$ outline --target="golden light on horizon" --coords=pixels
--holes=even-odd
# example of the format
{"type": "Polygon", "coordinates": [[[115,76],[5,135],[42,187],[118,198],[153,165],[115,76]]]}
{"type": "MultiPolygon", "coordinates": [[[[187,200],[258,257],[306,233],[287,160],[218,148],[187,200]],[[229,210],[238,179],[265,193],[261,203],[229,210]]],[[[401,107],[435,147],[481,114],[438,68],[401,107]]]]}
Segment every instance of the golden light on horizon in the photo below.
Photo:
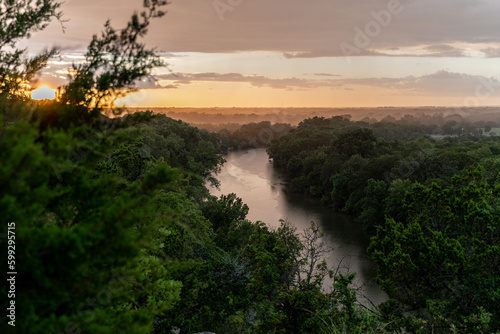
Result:
{"type": "Polygon", "coordinates": [[[53,89],[47,86],[41,86],[34,90],[33,90],[31,94],[31,98],[34,100],[40,100],[47,99],[51,100],[55,99],[56,93],[56,89],[53,89]]]}

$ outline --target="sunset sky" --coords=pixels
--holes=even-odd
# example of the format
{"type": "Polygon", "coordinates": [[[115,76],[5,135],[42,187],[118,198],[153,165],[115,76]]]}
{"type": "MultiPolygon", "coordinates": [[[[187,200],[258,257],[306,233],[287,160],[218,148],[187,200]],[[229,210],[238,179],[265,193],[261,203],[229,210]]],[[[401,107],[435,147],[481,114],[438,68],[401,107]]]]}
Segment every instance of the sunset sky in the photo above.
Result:
{"type": "MultiPolygon", "coordinates": [[[[350,107],[373,106],[468,106],[500,104],[500,0],[211,0],[171,0],[167,15],[153,22],[147,38],[147,45],[156,48],[170,66],[155,70],[156,80],[138,83],[141,90],[125,99],[128,106],[171,107],[350,107]]],[[[55,22],[23,44],[34,52],[53,46],[62,48],[62,58],[51,62],[41,78],[41,83],[56,87],[64,83],[67,69],[71,63],[80,61],[92,34],[100,32],[106,20],[110,18],[114,27],[122,28],[133,11],[141,8],[142,0],[66,0],[62,7],[66,21],[64,34],[59,23],[55,22]]]]}

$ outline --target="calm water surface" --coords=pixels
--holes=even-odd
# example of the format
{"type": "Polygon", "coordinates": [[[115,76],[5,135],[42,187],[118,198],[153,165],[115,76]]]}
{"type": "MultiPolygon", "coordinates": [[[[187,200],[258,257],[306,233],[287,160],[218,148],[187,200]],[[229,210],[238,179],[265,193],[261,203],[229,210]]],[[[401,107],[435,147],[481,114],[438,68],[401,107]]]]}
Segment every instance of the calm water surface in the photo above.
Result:
{"type": "MultiPolygon", "coordinates": [[[[369,240],[359,224],[354,223],[352,216],[335,213],[321,204],[318,200],[288,191],[283,175],[274,169],[264,148],[233,152],[225,156],[226,162],[217,178],[221,182],[220,189],[210,188],[212,195],[219,196],[223,194],[235,193],[239,197],[249,206],[249,213],[247,218],[252,221],[260,220],[273,227],[278,227],[281,219],[288,220],[301,232],[308,227],[311,221],[317,222],[324,232],[327,243],[334,248],[327,260],[330,267],[336,268],[340,260],[349,266],[350,271],[357,273],[357,283],[363,285],[363,293],[373,302],[377,304],[387,299],[386,295],[375,285],[376,267],[365,253],[369,240]]],[[[360,296],[360,301],[367,305],[366,301],[360,296]]]]}

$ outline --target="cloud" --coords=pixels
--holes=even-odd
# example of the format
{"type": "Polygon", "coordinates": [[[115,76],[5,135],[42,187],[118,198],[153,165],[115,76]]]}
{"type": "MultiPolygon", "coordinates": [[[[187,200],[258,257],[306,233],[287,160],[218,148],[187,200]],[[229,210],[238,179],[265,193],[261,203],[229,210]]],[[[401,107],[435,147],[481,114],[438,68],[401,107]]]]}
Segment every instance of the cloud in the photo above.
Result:
{"type": "MultiPolygon", "coordinates": [[[[389,89],[398,94],[445,96],[463,96],[474,95],[478,85],[488,82],[494,85],[500,85],[498,80],[482,76],[452,72],[443,69],[432,73],[419,76],[407,76],[384,78],[377,77],[357,78],[350,78],[336,74],[319,72],[310,74],[304,74],[304,77],[271,77],[261,74],[221,73],[212,72],[192,73],[173,73],[161,74],[139,80],[135,84],[136,89],[174,89],[197,82],[219,82],[246,83],[253,87],[266,87],[284,90],[311,90],[321,88],[353,90],[360,86],[389,89]]],[[[68,73],[72,63],[84,60],[82,54],[75,52],[62,54],[60,58],[50,61],[47,68],[43,70],[43,81],[49,83],[55,88],[67,83],[68,73]]],[[[450,56],[457,55],[460,51],[456,48],[443,44],[427,48],[427,52],[436,52],[450,56]]],[[[486,56],[500,55],[500,48],[483,50],[486,56]]],[[[182,57],[182,55],[167,53],[163,53],[161,57],[168,58],[182,57]]]]}
{"type": "MultiPolygon", "coordinates": [[[[476,51],[485,50],[488,57],[498,57],[500,45],[500,21],[497,16],[500,11],[500,1],[494,0],[375,0],[367,1],[321,0],[310,1],[296,0],[258,0],[235,2],[231,10],[224,13],[222,22],[214,6],[214,1],[186,0],[174,0],[167,8],[169,13],[163,18],[153,22],[147,37],[148,45],[157,46],[158,50],[168,52],[190,52],[227,53],[245,51],[279,51],[289,58],[336,57],[344,55],[340,47],[343,42],[355,46],[355,40],[359,31],[370,36],[367,45],[354,55],[395,55],[394,50],[403,50],[403,55],[460,57],[467,56],[476,51]],[[393,14],[387,11],[393,3],[399,3],[399,10],[393,14]],[[391,14],[384,18],[383,14],[391,14]]],[[[78,47],[87,44],[92,34],[99,32],[106,19],[110,17],[114,26],[122,27],[135,9],[139,9],[137,0],[88,0],[67,2],[63,6],[65,17],[72,19],[66,24],[66,35],[61,32],[60,24],[52,24],[47,31],[37,34],[35,43],[45,41],[78,47]]]]}
{"type": "MultiPolygon", "coordinates": [[[[50,60],[45,68],[42,69],[39,74],[42,81],[54,87],[58,87],[67,84],[69,79],[68,75],[72,68],[72,65],[81,63],[85,61],[85,57],[83,52],[76,52],[72,50],[65,50],[64,52],[50,60]]],[[[157,79],[153,76],[143,78],[135,82],[135,87],[139,89],[175,88],[175,86],[163,86],[159,84],[157,79]]],[[[156,54],[163,60],[168,63],[169,59],[186,57],[183,55],[161,52],[156,54]]],[[[168,64],[166,68],[168,69],[168,64]]]]}
{"type": "Polygon", "coordinates": [[[316,73],[313,75],[318,76],[334,77],[339,77],[341,76],[337,74],[323,73],[316,73]]]}
{"type": "MultiPolygon", "coordinates": [[[[337,48],[320,50],[295,52],[283,52],[283,56],[288,59],[299,58],[308,58],[331,57],[340,57],[347,56],[347,54],[343,52],[341,48],[337,48]]],[[[359,52],[356,52],[355,56],[372,56],[383,55],[383,54],[375,51],[364,49],[359,49],[359,52]]]]}
{"type": "MultiPolygon", "coordinates": [[[[237,73],[183,73],[169,74],[158,76],[158,80],[169,82],[169,87],[177,87],[192,84],[196,82],[232,82],[247,83],[255,87],[267,87],[277,89],[295,90],[296,89],[309,90],[321,88],[329,88],[347,90],[356,90],[356,87],[362,86],[376,88],[384,88],[391,91],[397,95],[446,96],[475,96],[479,92],[484,95],[500,94],[500,81],[482,76],[451,72],[443,69],[430,74],[419,76],[410,76],[391,78],[345,78],[315,79],[283,78],[277,79],[259,75],[245,75],[237,73]]],[[[326,77],[331,77],[330,73],[326,77]]]]}
{"type": "Polygon", "coordinates": [[[168,89],[174,89],[178,87],[177,85],[162,85],[157,81],[159,81],[156,77],[150,76],[151,77],[146,77],[135,81],[134,84],[134,88],[142,90],[149,89],[161,89],[159,88],[168,89]]]}
{"type": "Polygon", "coordinates": [[[500,47],[491,47],[483,49],[480,51],[483,52],[486,58],[496,58],[500,57],[500,47]]]}
{"type": "Polygon", "coordinates": [[[358,85],[388,88],[400,93],[426,96],[430,95],[441,96],[466,96],[485,95],[488,91],[491,95],[500,93],[500,83],[497,79],[484,77],[484,76],[450,72],[446,70],[440,70],[430,74],[421,76],[409,76],[398,78],[380,78],[350,79],[342,80],[344,85],[358,85]]]}
{"type": "MultiPolygon", "coordinates": [[[[350,1],[338,0],[317,0],[312,3],[299,0],[255,0],[244,2],[226,15],[224,22],[217,22],[217,17],[211,17],[213,13],[200,11],[209,9],[194,1],[185,1],[172,4],[184,10],[182,12],[200,19],[197,25],[194,20],[189,20],[190,27],[185,27],[189,34],[181,33],[182,41],[175,37],[174,29],[170,45],[175,48],[182,45],[190,51],[215,52],[230,52],[259,50],[274,51],[282,51],[287,58],[337,57],[345,55],[340,46],[345,43],[355,46],[356,35],[359,30],[366,34],[370,24],[379,24],[380,32],[374,36],[368,36],[369,42],[356,56],[392,55],[391,49],[396,48],[406,50],[404,55],[425,55],[447,57],[462,57],[467,55],[466,50],[481,48],[482,44],[500,45],[500,21],[495,13],[500,12],[500,2],[493,0],[421,0],[417,1],[399,0],[401,11],[397,14],[391,14],[387,24],[380,24],[374,17],[383,12],[387,13],[389,4],[395,0],[350,1]]],[[[175,26],[185,26],[175,16],[175,26]]],[[[172,17],[177,11],[171,10],[172,17]]]]}
{"type": "Polygon", "coordinates": [[[450,45],[444,44],[433,44],[435,45],[430,45],[423,48],[424,52],[426,52],[426,54],[430,56],[449,57],[460,57],[464,56],[464,51],[459,48],[450,45]]]}
{"type": "Polygon", "coordinates": [[[172,82],[173,85],[186,85],[195,82],[230,82],[247,83],[255,87],[268,87],[276,89],[310,89],[320,87],[341,87],[342,83],[337,81],[329,80],[311,80],[293,77],[291,78],[271,78],[260,75],[245,75],[237,73],[177,73],[156,76],[161,81],[163,80],[172,82]]]}

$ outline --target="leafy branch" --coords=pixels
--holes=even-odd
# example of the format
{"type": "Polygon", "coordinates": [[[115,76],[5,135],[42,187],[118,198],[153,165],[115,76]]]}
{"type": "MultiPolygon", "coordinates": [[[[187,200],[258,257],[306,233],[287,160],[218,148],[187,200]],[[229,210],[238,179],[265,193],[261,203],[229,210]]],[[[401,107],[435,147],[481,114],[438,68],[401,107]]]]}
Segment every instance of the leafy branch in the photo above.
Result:
{"type": "Polygon", "coordinates": [[[10,98],[27,99],[30,86],[33,83],[37,73],[44,67],[49,59],[58,53],[57,49],[47,50],[36,56],[31,58],[25,57],[26,49],[17,49],[16,45],[21,39],[30,38],[32,33],[43,30],[54,18],[62,24],[62,14],[59,10],[62,3],[61,1],[46,0],[0,0],[0,94],[10,98]]]}
{"type": "Polygon", "coordinates": [[[70,83],[60,89],[60,101],[66,104],[84,106],[95,111],[102,108],[113,107],[117,98],[125,96],[134,91],[134,82],[138,79],[150,75],[153,68],[166,65],[156,54],[154,49],[147,49],[144,43],[140,41],[147,33],[151,20],[165,15],[165,11],[160,9],[169,3],[164,0],[144,0],[143,6],[145,10],[140,13],[134,13],[126,27],[120,30],[114,29],[108,19],[100,36],[94,35],[85,55],[85,62],[77,65],[73,64],[72,70],[70,74],[70,83]]]}

